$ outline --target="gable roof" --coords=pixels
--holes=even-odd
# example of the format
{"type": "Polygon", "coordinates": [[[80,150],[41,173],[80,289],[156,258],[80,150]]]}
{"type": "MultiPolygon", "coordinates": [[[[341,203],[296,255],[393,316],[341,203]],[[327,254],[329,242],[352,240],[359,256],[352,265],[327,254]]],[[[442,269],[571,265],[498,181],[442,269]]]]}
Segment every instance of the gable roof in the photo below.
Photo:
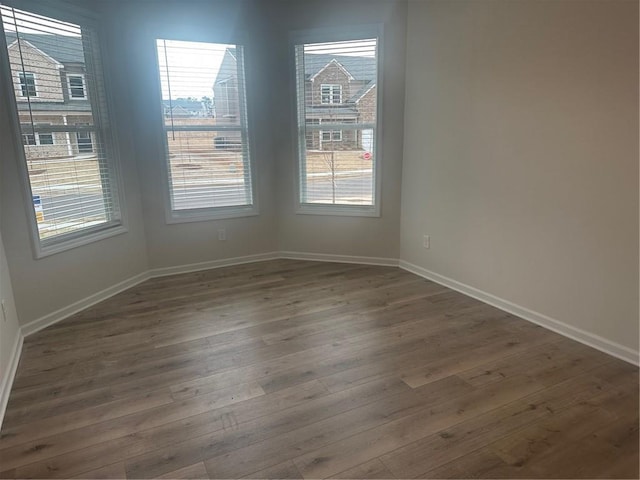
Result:
{"type": "Polygon", "coordinates": [[[358,102],[372,89],[377,85],[374,83],[369,83],[364,86],[351,97],[350,101],[354,102],[358,102]]]}
{"type": "MultiPolygon", "coordinates": [[[[47,34],[19,33],[20,41],[26,41],[39,50],[59,63],[63,64],[72,63],[79,63],[83,64],[85,62],[83,52],[82,38],[80,37],[47,34]]],[[[12,44],[17,38],[15,32],[8,31],[5,32],[8,45],[12,44]]]]}
{"type": "Polygon", "coordinates": [[[163,99],[163,103],[167,108],[171,107],[175,108],[180,107],[186,110],[203,110],[203,105],[201,101],[192,99],[184,98],[177,98],[170,101],[167,99],[163,99]]]}
{"type": "Polygon", "coordinates": [[[237,57],[236,48],[230,47],[226,47],[224,55],[215,79],[214,84],[218,84],[230,79],[237,77],[237,57]]]}
{"type": "Polygon", "coordinates": [[[332,58],[330,62],[328,63],[317,72],[307,78],[313,82],[317,76],[326,69],[333,65],[337,67],[340,70],[345,73],[349,80],[350,81],[355,79],[348,70],[343,67],[335,58],[332,58]]]}
{"type": "Polygon", "coordinates": [[[372,57],[355,56],[306,53],[304,57],[305,69],[305,78],[310,79],[317,74],[333,61],[337,62],[356,80],[361,80],[369,82],[376,82],[376,59],[372,57]]]}

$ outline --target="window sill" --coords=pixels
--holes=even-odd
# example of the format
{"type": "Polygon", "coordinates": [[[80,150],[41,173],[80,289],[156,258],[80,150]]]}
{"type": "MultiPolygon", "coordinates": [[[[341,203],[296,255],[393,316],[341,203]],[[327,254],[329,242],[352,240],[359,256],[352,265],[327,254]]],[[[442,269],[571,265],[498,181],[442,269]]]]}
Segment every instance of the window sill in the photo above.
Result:
{"type": "Polygon", "coordinates": [[[166,224],[175,224],[197,222],[245,217],[254,216],[258,216],[259,212],[257,206],[251,206],[229,207],[222,207],[219,209],[212,209],[190,210],[177,211],[173,210],[166,213],[166,224]]]}
{"type": "Polygon", "coordinates": [[[297,214],[312,215],[343,216],[366,217],[380,217],[380,211],[378,206],[342,205],[318,204],[300,204],[296,211],[297,214]]]}
{"type": "Polygon", "coordinates": [[[79,234],[70,238],[53,241],[49,244],[38,241],[35,254],[36,259],[40,259],[46,257],[79,247],[122,234],[129,230],[122,224],[101,228],[100,230],[79,234]]]}

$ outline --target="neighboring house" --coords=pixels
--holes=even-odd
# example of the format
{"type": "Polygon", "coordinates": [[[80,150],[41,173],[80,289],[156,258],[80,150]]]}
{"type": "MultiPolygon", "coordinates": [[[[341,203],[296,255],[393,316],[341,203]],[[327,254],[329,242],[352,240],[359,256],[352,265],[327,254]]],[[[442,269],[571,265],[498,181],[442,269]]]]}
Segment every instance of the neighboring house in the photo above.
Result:
{"type": "MultiPolygon", "coordinates": [[[[15,33],[6,32],[10,64],[13,77],[20,122],[25,125],[31,123],[31,115],[36,126],[52,126],[67,125],[84,126],[92,123],[90,105],[87,92],[86,73],[82,51],[82,41],[80,37],[28,33],[20,34],[20,46],[16,39],[15,33]],[[23,69],[22,63],[30,66],[23,69]]],[[[28,159],[74,156],[80,154],[91,154],[94,150],[94,139],[92,132],[36,132],[23,134],[22,138],[28,159]]]]}
{"type": "MultiPolygon", "coordinates": [[[[306,120],[307,124],[338,123],[362,123],[371,122],[375,120],[376,85],[376,59],[371,57],[321,54],[312,54],[306,53],[304,57],[306,104],[306,120]]],[[[365,135],[363,140],[362,131],[358,130],[307,131],[306,145],[309,150],[372,150],[371,136],[365,135]]]]}
{"type": "MultiPolygon", "coordinates": [[[[225,52],[213,86],[215,111],[217,119],[217,125],[238,125],[240,121],[240,108],[238,84],[238,70],[236,48],[227,48],[225,52]]],[[[215,139],[216,148],[237,148],[241,143],[240,132],[227,131],[218,135],[215,139]]]]}
{"type": "MultiPolygon", "coordinates": [[[[319,54],[305,54],[305,90],[312,93],[307,96],[307,123],[316,125],[328,122],[335,123],[360,123],[373,122],[375,118],[376,92],[376,59],[371,57],[319,54]]],[[[239,108],[237,82],[238,82],[235,49],[227,49],[214,84],[214,98],[218,124],[236,123],[239,116],[239,108]]],[[[314,150],[372,150],[372,136],[366,131],[354,130],[334,130],[332,131],[308,131],[307,136],[307,149],[314,150]]],[[[231,142],[230,138],[225,138],[225,142],[231,142]]]]}
{"type": "Polygon", "coordinates": [[[212,117],[212,113],[205,103],[203,101],[190,98],[179,98],[171,100],[163,100],[164,112],[164,116],[183,117],[181,118],[190,117],[212,117]]]}

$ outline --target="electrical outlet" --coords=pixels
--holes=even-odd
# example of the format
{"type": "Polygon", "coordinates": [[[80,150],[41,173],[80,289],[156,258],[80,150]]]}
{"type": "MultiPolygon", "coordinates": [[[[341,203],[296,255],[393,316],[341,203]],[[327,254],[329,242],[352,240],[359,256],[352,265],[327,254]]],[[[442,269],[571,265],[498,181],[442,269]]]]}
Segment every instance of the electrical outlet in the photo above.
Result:
{"type": "Polygon", "coordinates": [[[226,234],[226,230],[225,228],[221,228],[219,229],[218,230],[218,240],[221,241],[226,241],[227,239],[226,234]]]}
{"type": "Polygon", "coordinates": [[[2,313],[3,321],[7,322],[7,315],[6,310],[5,301],[3,298],[0,302],[1,309],[2,313]]]}
{"type": "Polygon", "coordinates": [[[430,247],[430,236],[428,235],[424,235],[423,238],[423,246],[425,249],[429,249],[430,247]]]}

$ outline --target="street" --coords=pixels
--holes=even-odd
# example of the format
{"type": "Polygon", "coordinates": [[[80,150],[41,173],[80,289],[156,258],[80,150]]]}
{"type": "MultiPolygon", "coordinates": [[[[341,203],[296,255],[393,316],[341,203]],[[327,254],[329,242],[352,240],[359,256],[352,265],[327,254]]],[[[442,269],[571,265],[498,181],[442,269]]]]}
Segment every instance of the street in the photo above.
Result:
{"type": "MultiPolygon", "coordinates": [[[[201,182],[196,184],[183,182],[175,184],[173,193],[174,209],[181,210],[196,208],[208,208],[221,206],[242,205],[247,203],[246,195],[242,180],[232,181],[228,180],[216,184],[201,182]]],[[[44,219],[43,224],[55,218],[57,223],[64,222],[72,223],[81,220],[99,220],[104,219],[106,214],[102,195],[97,192],[49,195],[44,191],[39,193],[41,198],[44,219]]],[[[352,204],[365,204],[371,202],[372,194],[372,177],[371,172],[346,175],[340,174],[336,181],[336,201],[352,204]]],[[[329,175],[316,175],[310,178],[308,183],[307,198],[307,203],[332,203],[332,183],[329,175]]]]}

